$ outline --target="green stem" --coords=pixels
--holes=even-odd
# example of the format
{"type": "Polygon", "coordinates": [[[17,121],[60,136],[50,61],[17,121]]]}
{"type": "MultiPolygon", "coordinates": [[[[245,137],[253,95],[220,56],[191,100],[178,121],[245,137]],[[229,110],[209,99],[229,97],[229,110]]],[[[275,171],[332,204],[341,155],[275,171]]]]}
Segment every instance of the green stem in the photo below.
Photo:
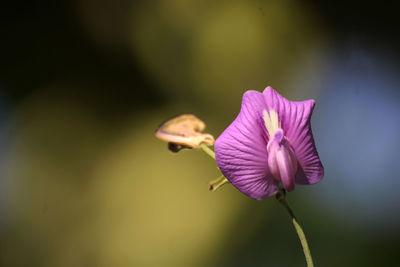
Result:
{"type": "Polygon", "coordinates": [[[276,199],[281,203],[289,214],[292,220],[292,222],[295,228],[301,243],[307,264],[308,267],[312,267],[314,266],[310,250],[305,236],[304,232],[298,222],[292,210],[288,204],[285,197],[286,193],[285,189],[281,188],[276,195],[276,199]]]}
{"type": "Polygon", "coordinates": [[[207,154],[215,160],[215,154],[213,150],[208,147],[208,146],[204,144],[200,144],[200,148],[207,154]]]}
{"type": "Polygon", "coordinates": [[[222,175],[220,177],[214,180],[209,182],[209,190],[214,192],[215,191],[225,184],[230,182],[222,175]]]}
{"type": "MultiPolygon", "coordinates": [[[[209,182],[209,190],[214,192],[215,191],[222,186],[227,183],[229,183],[229,182],[222,174],[220,177],[214,180],[209,182]]],[[[215,152],[206,145],[204,144],[200,144],[200,148],[208,155],[215,160],[215,152]]]]}

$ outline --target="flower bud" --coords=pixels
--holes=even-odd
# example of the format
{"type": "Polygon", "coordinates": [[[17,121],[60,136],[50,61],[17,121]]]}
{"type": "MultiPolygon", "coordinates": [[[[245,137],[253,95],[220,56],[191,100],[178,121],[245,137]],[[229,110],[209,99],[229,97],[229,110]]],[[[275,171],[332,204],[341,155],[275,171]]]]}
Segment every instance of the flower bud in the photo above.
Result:
{"type": "Polygon", "coordinates": [[[214,144],[215,140],[213,136],[202,132],[205,128],[205,123],[192,114],[185,114],[173,118],[167,121],[160,125],[155,134],[157,138],[169,142],[169,147],[172,152],[177,152],[183,148],[200,148],[200,144],[204,144],[210,146],[214,144]]]}

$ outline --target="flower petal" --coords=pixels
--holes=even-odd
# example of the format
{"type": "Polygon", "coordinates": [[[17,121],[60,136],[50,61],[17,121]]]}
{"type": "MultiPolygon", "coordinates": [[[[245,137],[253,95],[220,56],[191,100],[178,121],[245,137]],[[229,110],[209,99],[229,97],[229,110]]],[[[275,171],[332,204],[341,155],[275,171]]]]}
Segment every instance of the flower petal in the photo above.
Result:
{"type": "Polygon", "coordinates": [[[295,179],[296,184],[313,184],[319,182],[322,178],[324,174],[324,170],[317,151],[315,145],[312,133],[310,121],[315,102],[314,100],[298,101],[290,101],[283,97],[272,88],[268,86],[263,93],[268,110],[275,110],[277,113],[286,137],[288,138],[290,143],[293,148],[299,164],[295,179]]]}
{"type": "Polygon", "coordinates": [[[279,170],[282,183],[285,189],[289,192],[293,191],[295,187],[294,174],[289,153],[285,150],[283,149],[279,149],[276,156],[277,164],[279,170]]]}
{"type": "Polygon", "coordinates": [[[262,112],[266,108],[263,94],[255,91],[247,91],[243,97],[241,110],[239,114],[232,124],[221,134],[216,141],[215,146],[216,160],[219,167],[226,178],[237,188],[243,193],[255,199],[263,199],[277,193],[279,182],[273,178],[268,169],[267,160],[267,146],[268,138],[267,133],[262,116],[262,112]]]}

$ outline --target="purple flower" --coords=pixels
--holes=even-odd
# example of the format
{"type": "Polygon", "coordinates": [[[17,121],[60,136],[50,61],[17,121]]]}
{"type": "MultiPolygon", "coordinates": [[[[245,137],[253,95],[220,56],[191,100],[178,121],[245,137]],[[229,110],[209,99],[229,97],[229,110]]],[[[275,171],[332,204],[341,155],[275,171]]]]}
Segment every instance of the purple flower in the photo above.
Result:
{"type": "Polygon", "coordinates": [[[271,87],[267,87],[263,93],[255,91],[247,91],[243,96],[241,111],[237,117],[215,142],[215,151],[217,164],[226,178],[239,190],[250,197],[260,200],[275,194],[278,190],[281,181],[286,191],[293,191],[296,184],[307,185],[319,182],[325,173],[317,152],[312,134],[310,122],[312,112],[315,104],[315,100],[297,101],[290,101],[284,98],[271,87]]]}

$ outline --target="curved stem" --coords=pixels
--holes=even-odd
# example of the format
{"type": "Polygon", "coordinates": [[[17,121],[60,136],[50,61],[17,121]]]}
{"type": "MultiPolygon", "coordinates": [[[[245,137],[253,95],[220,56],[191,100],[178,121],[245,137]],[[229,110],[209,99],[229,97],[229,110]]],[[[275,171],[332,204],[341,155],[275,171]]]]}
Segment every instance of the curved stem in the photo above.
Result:
{"type": "Polygon", "coordinates": [[[289,214],[292,220],[292,222],[295,228],[301,243],[307,264],[308,267],[312,267],[314,266],[310,250],[303,230],[297,221],[297,219],[294,214],[292,210],[288,204],[285,197],[286,193],[285,189],[281,188],[276,195],[276,199],[281,203],[289,214]]]}
{"type": "Polygon", "coordinates": [[[200,144],[200,148],[207,154],[215,160],[215,154],[213,150],[208,147],[208,146],[204,144],[200,144]]]}

